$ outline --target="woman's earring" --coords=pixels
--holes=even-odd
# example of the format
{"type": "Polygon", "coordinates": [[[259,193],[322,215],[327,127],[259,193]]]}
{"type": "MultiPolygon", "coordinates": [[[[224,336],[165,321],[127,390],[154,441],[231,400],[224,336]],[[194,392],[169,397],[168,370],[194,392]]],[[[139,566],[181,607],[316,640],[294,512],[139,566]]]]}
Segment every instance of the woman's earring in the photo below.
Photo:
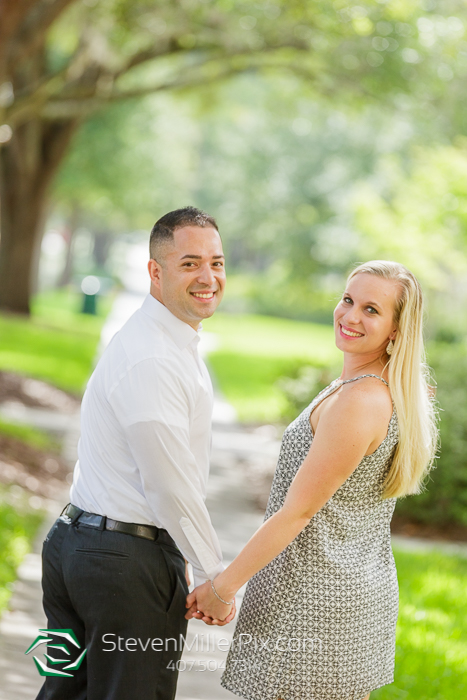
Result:
{"type": "Polygon", "coordinates": [[[391,355],[393,351],[394,345],[392,340],[390,340],[386,348],[386,352],[389,356],[391,355]]]}

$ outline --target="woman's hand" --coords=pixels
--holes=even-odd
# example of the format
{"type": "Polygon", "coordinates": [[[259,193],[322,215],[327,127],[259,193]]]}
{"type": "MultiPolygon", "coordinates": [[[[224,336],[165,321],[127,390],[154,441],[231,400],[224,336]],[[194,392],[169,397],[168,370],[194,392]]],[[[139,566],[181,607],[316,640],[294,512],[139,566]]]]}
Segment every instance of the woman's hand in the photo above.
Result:
{"type": "Polygon", "coordinates": [[[226,624],[234,618],[236,610],[235,601],[228,605],[221,602],[215,595],[212,589],[210,580],[193,590],[187,597],[186,605],[188,609],[185,617],[188,619],[194,618],[203,620],[207,624],[219,625],[221,626],[226,624]]]}

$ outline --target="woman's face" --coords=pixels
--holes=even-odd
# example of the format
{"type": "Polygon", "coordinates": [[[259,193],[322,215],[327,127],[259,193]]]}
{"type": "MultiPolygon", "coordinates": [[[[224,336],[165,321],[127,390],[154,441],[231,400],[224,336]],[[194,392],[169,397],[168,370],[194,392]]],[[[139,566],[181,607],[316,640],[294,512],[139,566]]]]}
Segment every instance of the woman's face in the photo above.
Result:
{"type": "Polygon", "coordinates": [[[358,273],[348,283],[344,293],[334,312],[334,321],[336,344],[339,349],[345,352],[360,354],[382,354],[385,350],[389,340],[394,340],[396,333],[396,326],[394,322],[394,311],[399,289],[397,281],[389,280],[367,273],[358,273]]]}

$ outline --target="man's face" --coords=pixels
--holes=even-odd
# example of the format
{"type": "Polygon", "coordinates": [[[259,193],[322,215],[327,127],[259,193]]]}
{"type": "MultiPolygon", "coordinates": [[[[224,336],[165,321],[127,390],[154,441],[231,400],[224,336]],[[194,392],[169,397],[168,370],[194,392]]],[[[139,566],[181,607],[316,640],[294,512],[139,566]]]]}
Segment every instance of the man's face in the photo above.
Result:
{"type": "Polygon", "coordinates": [[[219,233],[213,228],[203,228],[196,226],[187,226],[175,230],[173,242],[164,243],[159,261],[149,260],[148,267],[151,278],[151,294],[162,303],[177,317],[197,330],[200,322],[214,313],[222,298],[225,285],[225,276],[224,257],[219,233]]]}

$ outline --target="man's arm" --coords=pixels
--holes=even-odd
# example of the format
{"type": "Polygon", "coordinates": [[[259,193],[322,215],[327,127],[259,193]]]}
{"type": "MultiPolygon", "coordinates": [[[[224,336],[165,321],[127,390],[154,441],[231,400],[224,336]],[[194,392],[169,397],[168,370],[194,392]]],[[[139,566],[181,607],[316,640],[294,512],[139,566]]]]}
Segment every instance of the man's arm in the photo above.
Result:
{"type": "Polygon", "coordinates": [[[130,450],[139,472],[145,496],[155,516],[156,521],[169,532],[185,557],[193,566],[194,582],[197,586],[208,578],[213,578],[223,570],[221,549],[204,501],[204,490],[200,475],[200,469],[190,448],[190,413],[189,400],[180,377],[172,368],[169,361],[163,362],[150,359],[139,363],[119,381],[109,397],[124,432],[130,450]]]}
{"type": "Polygon", "coordinates": [[[196,470],[196,464],[189,448],[186,431],[180,426],[169,425],[163,422],[154,420],[132,424],[125,431],[129,446],[140,473],[145,495],[157,519],[173,538],[185,557],[192,565],[196,585],[216,575],[223,570],[221,549],[205,505],[200,484],[194,477],[196,470]]]}

